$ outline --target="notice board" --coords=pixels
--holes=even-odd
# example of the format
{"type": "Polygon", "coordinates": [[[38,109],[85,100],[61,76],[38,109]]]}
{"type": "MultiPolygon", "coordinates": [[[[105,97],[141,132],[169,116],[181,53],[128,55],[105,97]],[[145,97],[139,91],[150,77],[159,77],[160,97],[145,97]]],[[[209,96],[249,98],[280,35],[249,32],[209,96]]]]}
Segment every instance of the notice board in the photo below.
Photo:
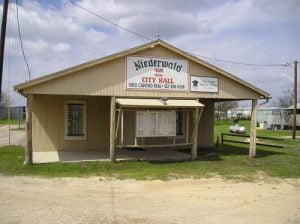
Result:
{"type": "Polygon", "coordinates": [[[157,137],[172,136],[176,136],[176,112],[174,111],[142,111],[136,113],[136,137],[157,137]]]}

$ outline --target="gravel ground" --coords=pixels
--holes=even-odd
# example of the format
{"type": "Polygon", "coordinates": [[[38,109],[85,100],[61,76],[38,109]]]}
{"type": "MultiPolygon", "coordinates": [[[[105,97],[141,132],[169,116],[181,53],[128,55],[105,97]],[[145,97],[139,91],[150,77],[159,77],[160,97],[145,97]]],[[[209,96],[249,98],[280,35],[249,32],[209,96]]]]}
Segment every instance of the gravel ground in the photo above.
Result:
{"type": "Polygon", "coordinates": [[[288,180],[269,179],[252,182],[243,182],[225,181],[219,178],[203,179],[196,180],[188,179],[165,181],[143,181],[107,179],[98,177],[82,178],[49,178],[0,176],[0,223],[108,223],[164,223],[168,224],[175,223],[204,223],[208,224],[227,223],[235,224],[246,223],[265,224],[300,223],[300,179],[288,180]]]}
{"type": "MultiPolygon", "coordinates": [[[[0,223],[100,223],[135,223],[164,223],[168,224],[181,223],[204,223],[208,224],[227,223],[235,224],[246,223],[264,224],[268,223],[277,224],[300,223],[300,179],[289,179],[285,180],[273,179],[264,179],[254,182],[243,182],[225,181],[219,178],[203,179],[196,180],[188,179],[165,181],[143,181],[107,179],[99,177],[81,178],[49,178],[27,177],[12,177],[0,175],[0,223]]],[[[11,144],[25,146],[26,139],[24,130],[17,130],[17,126],[13,126],[11,132],[11,144]]],[[[8,144],[8,126],[0,126],[0,146],[8,144]]]]}

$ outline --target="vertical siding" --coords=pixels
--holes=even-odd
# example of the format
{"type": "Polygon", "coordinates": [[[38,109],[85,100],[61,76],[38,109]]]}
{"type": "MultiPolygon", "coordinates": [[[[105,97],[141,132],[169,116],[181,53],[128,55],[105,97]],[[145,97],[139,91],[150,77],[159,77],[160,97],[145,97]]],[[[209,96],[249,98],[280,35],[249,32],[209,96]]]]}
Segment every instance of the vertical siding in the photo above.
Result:
{"type": "Polygon", "coordinates": [[[128,111],[124,112],[124,144],[127,145],[133,145],[135,142],[135,129],[136,123],[135,112],[131,111],[128,111]]]}
{"type": "Polygon", "coordinates": [[[39,95],[34,95],[33,102],[33,106],[32,110],[33,110],[32,122],[33,142],[33,151],[51,151],[59,149],[62,143],[61,136],[64,132],[64,104],[63,100],[57,100],[57,97],[53,96],[39,95]]]}
{"type": "Polygon", "coordinates": [[[126,57],[123,57],[107,62],[79,71],[73,73],[29,88],[24,90],[24,94],[57,94],[66,95],[113,96],[136,97],[161,97],[204,98],[247,99],[260,98],[259,94],[247,87],[237,82],[230,79],[219,73],[188,59],[161,46],[157,46],[157,47],[139,52],[139,56],[150,56],[166,58],[175,58],[188,60],[188,74],[194,76],[206,76],[219,78],[219,93],[203,93],[187,91],[173,91],[129,90],[125,89],[126,65],[126,57]]]}
{"type": "Polygon", "coordinates": [[[33,106],[33,116],[32,120],[33,128],[33,151],[45,151],[68,150],[108,150],[109,140],[109,99],[106,97],[58,96],[52,95],[34,95],[33,106]],[[65,100],[87,100],[87,140],[65,140],[65,122],[65,100]]]}
{"type": "Polygon", "coordinates": [[[88,149],[95,150],[101,149],[102,150],[108,150],[109,146],[109,122],[110,110],[109,103],[110,105],[109,97],[89,97],[88,100],[88,110],[87,117],[88,121],[87,125],[88,133],[88,146],[87,144],[88,149]]]}
{"type": "Polygon", "coordinates": [[[204,110],[201,117],[199,125],[198,134],[198,147],[209,148],[214,146],[214,103],[213,101],[209,101],[204,99],[200,99],[200,102],[204,104],[205,105],[204,110]]]}
{"type": "MultiPolygon", "coordinates": [[[[125,90],[125,67],[126,57],[122,57],[90,68],[75,72],[71,74],[25,89],[24,93],[34,94],[32,123],[33,125],[33,151],[40,151],[67,150],[108,150],[109,146],[109,124],[110,96],[127,97],[141,97],[150,98],[157,97],[180,98],[184,99],[191,98],[200,98],[200,102],[206,105],[199,124],[199,132],[198,141],[199,147],[212,147],[214,143],[213,141],[214,123],[214,105],[213,101],[216,99],[248,99],[259,98],[259,94],[247,87],[193,61],[188,60],[189,68],[189,75],[198,76],[209,76],[219,78],[219,93],[208,93],[165,91],[147,91],[125,90]],[[65,140],[64,132],[65,112],[65,100],[73,100],[79,100],[83,99],[87,101],[87,141],[65,140]]],[[[135,112],[124,112],[124,144],[134,144],[135,132],[135,112]]],[[[161,46],[157,46],[137,53],[142,56],[153,56],[171,58],[185,59],[184,57],[161,46]]],[[[146,138],[145,144],[171,143],[173,139],[167,138],[146,138]]],[[[190,111],[189,130],[190,140],[194,125],[193,113],[190,111]]]]}
{"type": "MultiPolygon", "coordinates": [[[[33,151],[45,151],[68,150],[72,151],[81,150],[108,150],[109,146],[109,97],[93,97],[71,96],[39,95],[35,95],[33,102],[33,116],[32,120],[33,124],[33,151]],[[65,132],[64,128],[65,120],[64,114],[65,104],[65,100],[86,100],[87,104],[87,140],[65,140],[65,132]]],[[[199,147],[213,147],[213,126],[214,122],[213,111],[214,111],[213,102],[206,100],[199,100],[205,104],[204,111],[200,120],[198,141],[199,147]]],[[[135,136],[135,112],[126,111],[124,114],[124,144],[129,145],[134,144],[135,136]]],[[[173,142],[172,138],[146,138],[144,144],[169,144],[173,142]]],[[[193,123],[194,119],[190,111],[190,124],[189,139],[191,136],[194,125],[193,123]]],[[[185,141],[180,139],[176,142],[183,142],[185,141]]]]}

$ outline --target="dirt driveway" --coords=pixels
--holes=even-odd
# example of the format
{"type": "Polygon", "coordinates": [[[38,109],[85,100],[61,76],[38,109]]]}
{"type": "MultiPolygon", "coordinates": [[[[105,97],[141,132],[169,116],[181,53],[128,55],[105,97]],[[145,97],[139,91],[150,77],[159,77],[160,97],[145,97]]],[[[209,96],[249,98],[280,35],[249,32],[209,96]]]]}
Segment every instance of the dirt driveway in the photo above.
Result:
{"type": "Polygon", "coordinates": [[[0,217],[1,223],[124,223],[202,223],[210,224],[225,223],[248,223],[263,224],[270,223],[274,224],[285,223],[300,223],[300,180],[267,180],[248,183],[244,182],[223,181],[219,178],[193,180],[189,179],[165,181],[110,180],[98,177],[84,178],[49,178],[15,177],[0,176],[0,217]]]}

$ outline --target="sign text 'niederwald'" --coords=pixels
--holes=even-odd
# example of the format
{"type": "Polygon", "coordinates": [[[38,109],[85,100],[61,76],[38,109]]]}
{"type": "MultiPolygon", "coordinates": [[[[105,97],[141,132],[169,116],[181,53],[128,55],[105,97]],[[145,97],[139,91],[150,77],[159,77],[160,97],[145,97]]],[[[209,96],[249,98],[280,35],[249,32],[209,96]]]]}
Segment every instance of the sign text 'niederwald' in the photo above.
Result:
{"type": "Polygon", "coordinates": [[[183,91],[187,91],[188,89],[187,61],[185,60],[164,58],[137,57],[127,57],[126,85],[126,89],[151,90],[164,90],[183,91]]]}

